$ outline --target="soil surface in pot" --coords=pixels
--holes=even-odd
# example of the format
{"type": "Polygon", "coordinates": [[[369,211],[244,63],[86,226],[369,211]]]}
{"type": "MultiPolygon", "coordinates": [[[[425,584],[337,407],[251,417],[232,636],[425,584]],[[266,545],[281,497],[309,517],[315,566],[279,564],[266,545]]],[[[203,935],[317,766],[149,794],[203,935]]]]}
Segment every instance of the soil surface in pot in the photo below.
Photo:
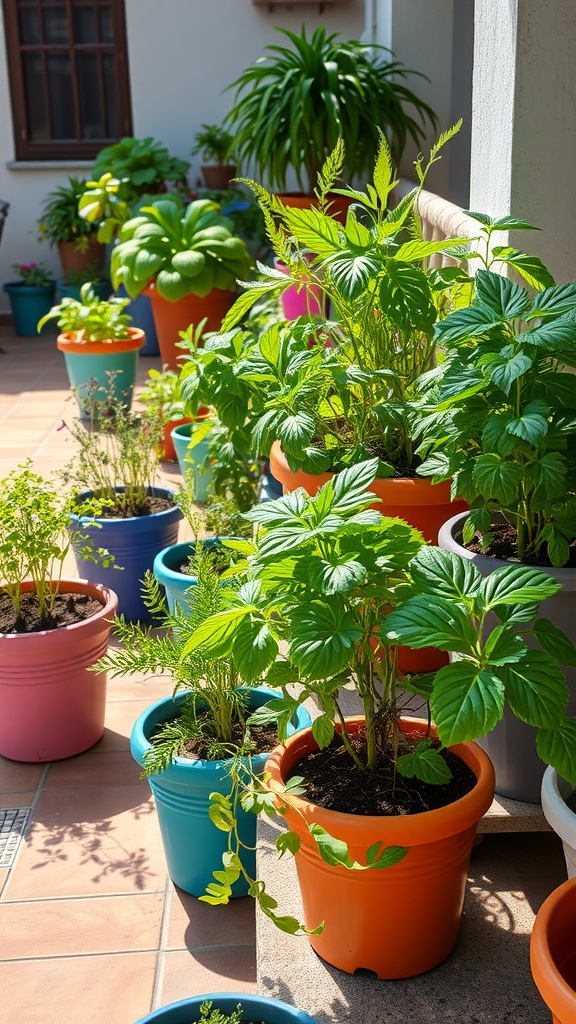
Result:
{"type": "Polygon", "coordinates": [[[121,503],[102,509],[97,518],[102,519],[113,519],[139,517],[148,516],[165,511],[175,505],[173,499],[162,496],[149,495],[142,502],[132,501],[122,499],[121,503]]]}
{"type": "MultiPolygon", "coordinates": [[[[492,525],[490,532],[494,534],[494,539],[487,549],[483,551],[480,534],[476,534],[476,538],[471,542],[464,545],[462,539],[462,534],[455,533],[455,539],[468,550],[476,553],[503,560],[518,561],[517,540],[516,530],[508,523],[492,525]]],[[[544,568],[551,568],[552,564],[547,555],[545,545],[543,545],[538,553],[532,556],[527,564],[544,568]]],[[[570,558],[564,567],[576,567],[576,540],[570,546],[570,558]]]]}
{"type": "MultiPolygon", "coordinates": [[[[416,779],[408,779],[395,772],[389,757],[381,753],[381,762],[375,770],[369,772],[360,770],[350,758],[340,737],[336,737],[327,748],[313,752],[295,765],[289,777],[303,777],[306,785],[305,799],[329,810],[361,815],[395,816],[415,814],[449,805],[464,796],[475,787],[477,780],[471,769],[457,756],[447,751],[441,752],[452,773],[452,778],[448,784],[428,784],[416,779]]],[[[365,759],[365,744],[363,731],[359,729],[350,739],[359,756],[365,759]]]]}
{"type": "MultiPolygon", "coordinates": [[[[251,729],[252,748],[249,753],[253,756],[270,752],[278,743],[278,736],[276,727],[273,723],[264,725],[256,729],[251,729]]],[[[180,757],[194,759],[211,760],[215,759],[210,753],[209,742],[201,736],[187,739],[179,753],[180,757]]],[[[244,736],[244,730],[238,723],[230,747],[241,748],[244,736]]],[[[162,726],[158,726],[155,735],[161,730],[162,726]]],[[[151,740],[154,742],[154,735],[151,740]]],[[[221,754],[216,759],[220,759],[221,754]]]]}
{"type": "Polygon", "coordinates": [[[7,594],[0,594],[0,634],[29,633],[60,628],[80,622],[91,617],[100,611],[103,606],[99,600],[86,594],[75,593],[58,595],[55,600],[53,615],[48,618],[41,619],[36,593],[24,593],[22,597],[20,618],[16,619],[12,602],[7,594]]]}

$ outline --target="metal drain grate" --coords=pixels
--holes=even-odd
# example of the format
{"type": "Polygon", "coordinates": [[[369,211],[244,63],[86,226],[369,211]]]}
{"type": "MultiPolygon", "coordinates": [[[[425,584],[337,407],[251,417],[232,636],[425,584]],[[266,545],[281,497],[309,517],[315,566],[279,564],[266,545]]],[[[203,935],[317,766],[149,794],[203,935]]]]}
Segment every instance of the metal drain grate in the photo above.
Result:
{"type": "Polygon", "coordinates": [[[30,813],[30,807],[16,808],[0,809],[0,867],[11,867],[26,829],[30,813]]]}

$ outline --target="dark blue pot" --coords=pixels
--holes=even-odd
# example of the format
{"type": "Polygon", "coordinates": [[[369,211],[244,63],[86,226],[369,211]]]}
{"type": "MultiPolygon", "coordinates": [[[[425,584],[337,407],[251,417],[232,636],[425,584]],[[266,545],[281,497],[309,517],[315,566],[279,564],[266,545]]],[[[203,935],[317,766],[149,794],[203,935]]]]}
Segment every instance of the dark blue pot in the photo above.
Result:
{"type": "MultiPolygon", "coordinates": [[[[151,622],[152,616],[142,600],[141,583],[146,570],[152,570],[155,556],[160,549],[177,540],[179,523],[183,516],[179,507],[175,505],[164,511],[146,516],[112,519],[92,517],[99,526],[86,526],[83,531],[93,542],[95,547],[107,548],[115,558],[115,565],[124,568],[118,570],[114,565],[107,567],[82,559],[80,550],[84,542],[75,542],[73,546],[80,577],[102,584],[114,590],[118,597],[118,614],[131,621],[151,622]]],[[[163,488],[154,488],[153,494],[162,497],[173,497],[173,492],[163,488]]],[[[80,501],[88,499],[92,493],[86,492],[78,497],[80,501]]],[[[83,523],[89,521],[83,517],[83,523]]]]}
{"type": "Polygon", "coordinates": [[[240,1002],[243,1009],[243,1021],[257,1021],[263,1024],[317,1024],[317,1022],[306,1013],[282,1001],[268,997],[248,994],[244,992],[238,993],[225,993],[211,993],[188,998],[157,1009],[139,1020],[136,1024],[196,1024],[201,1020],[200,1007],[204,1002],[208,1001],[223,1014],[230,1015],[240,1002]]]}
{"type": "Polygon", "coordinates": [[[244,992],[238,993],[221,993],[217,992],[191,997],[157,1009],[139,1020],[136,1024],[197,1024],[200,1020],[200,1007],[204,1002],[208,1001],[223,1014],[230,1015],[240,1002],[243,1009],[243,1021],[260,1021],[264,1024],[317,1024],[317,1022],[306,1013],[282,1001],[268,997],[248,994],[244,992]]]}
{"type": "MultiPolygon", "coordinates": [[[[215,826],[209,816],[210,794],[217,791],[227,796],[230,792],[229,761],[210,761],[176,757],[166,771],[148,778],[155,800],[169,875],[173,882],[185,891],[199,897],[205,893],[207,885],[213,882],[213,872],[222,867],[222,856],[228,847],[228,835],[215,826]]],[[[162,699],[143,712],[134,724],[131,736],[131,751],[135,760],[142,766],[145,752],[152,747],[150,740],[157,725],[175,718],[187,695],[181,691],[176,698],[170,696],[162,699]]],[[[255,878],[256,862],[256,816],[239,808],[237,822],[240,840],[248,849],[242,849],[241,859],[250,876],[255,878]]],[[[256,708],[278,696],[278,692],[259,687],[250,690],[250,708],[256,708]]],[[[310,725],[310,715],[301,706],[290,731],[294,732],[310,725]]],[[[252,769],[257,773],[263,772],[268,753],[252,757],[252,769]]],[[[233,897],[247,895],[247,883],[242,876],[233,887],[233,897]]]]}
{"type": "MultiPolygon", "coordinates": [[[[130,299],[130,304],[126,307],[125,312],[132,317],[132,326],[141,328],[145,333],[146,341],[139,353],[144,356],[159,356],[159,348],[157,334],[150,299],[142,293],[134,299],[130,299]]],[[[124,298],[129,297],[123,285],[120,285],[116,292],[119,297],[124,298]]]]}
{"type": "MultiPolygon", "coordinates": [[[[48,313],[54,304],[56,282],[52,281],[47,286],[29,286],[14,282],[8,282],[3,285],[3,290],[8,294],[16,332],[17,336],[38,336],[37,325],[40,319],[48,313]]],[[[42,330],[41,334],[54,333],[55,327],[49,323],[42,330]]]]}

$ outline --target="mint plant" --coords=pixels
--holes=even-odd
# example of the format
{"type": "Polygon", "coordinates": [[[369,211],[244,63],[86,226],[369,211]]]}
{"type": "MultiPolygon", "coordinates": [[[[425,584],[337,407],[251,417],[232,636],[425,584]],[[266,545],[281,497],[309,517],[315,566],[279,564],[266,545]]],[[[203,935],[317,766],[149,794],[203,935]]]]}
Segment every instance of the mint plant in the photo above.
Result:
{"type": "Polygon", "coordinates": [[[464,543],[469,542],[478,530],[487,549],[493,540],[492,526],[498,514],[515,528],[519,561],[563,566],[568,560],[576,532],[576,377],[565,368],[576,367],[576,284],[552,285],[534,295],[524,287],[489,270],[480,270],[476,277],[476,296],[469,306],[454,312],[436,325],[436,338],[448,354],[439,372],[438,408],[444,413],[441,430],[432,431],[419,451],[427,457],[422,471],[442,480],[453,476],[453,491],[470,503],[471,510],[464,528],[464,543]]]}
{"type": "Polygon", "coordinates": [[[80,299],[66,297],[39,321],[38,331],[49,321],[55,319],[61,332],[73,335],[76,341],[93,342],[126,340],[129,336],[128,330],[132,317],[124,312],[130,300],[112,296],[108,301],[98,298],[90,282],[86,282],[80,288],[80,299]]]}

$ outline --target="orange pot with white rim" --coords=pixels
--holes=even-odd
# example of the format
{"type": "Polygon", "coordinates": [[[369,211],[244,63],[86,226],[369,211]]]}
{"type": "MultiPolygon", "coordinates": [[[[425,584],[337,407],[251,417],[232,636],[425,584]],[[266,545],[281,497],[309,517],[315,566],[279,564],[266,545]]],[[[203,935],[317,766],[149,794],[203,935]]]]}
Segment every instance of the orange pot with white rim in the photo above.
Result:
{"type": "Polygon", "coordinates": [[[576,1020],[576,877],[570,879],[554,890],[542,905],[536,916],[530,943],[530,962],[533,978],[542,997],[551,1012],[554,1024],[573,1024],[576,1020]]]}
{"type": "MultiPolygon", "coordinates": [[[[458,938],[469,860],[478,822],[491,805],[494,791],[494,772],[489,758],[474,742],[449,748],[472,769],[478,784],[463,797],[442,808],[411,815],[385,817],[354,815],[328,810],[293,795],[285,799],[287,826],[299,835],[301,846],[295,857],[306,928],[314,929],[324,921],[324,931],[308,938],[316,953],[330,964],[350,974],[360,969],[372,970],[380,979],[396,979],[414,976],[436,967],[451,953],[458,938]],[[332,836],[347,843],[351,857],[364,865],[368,849],[376,843],[407,848],[406,856],[392,867],[359,872],[323,862],[307,825],[317,823],[332,836]]],[[[309,728],[290,738],[273,751],[265,767],[273,782],[285,783],[293,769],[305,776],[304,757],[318,748],[309,728]]],[[[426,735],[428,723],[416,719],[402,719],[401,730],[419,739],[426,735]]],[[[346,719],[350,730],[360,727],[363,717],[346,719]]]]}
{"type": "Polygon", "coordinates": [[[79,406],[81,416],[88,416],[95,408],[94,403],[107,403],[119,405],[128,410],[131,406],[138,365],[139,351],[145,343],[145,332],[138,328],[128,328],[128,337],[122,340],[88,341],[78,340],[72,332],[60,334],[57,339],[57,347],[64,355],[70,386],[74,390],[79,406]]]}

